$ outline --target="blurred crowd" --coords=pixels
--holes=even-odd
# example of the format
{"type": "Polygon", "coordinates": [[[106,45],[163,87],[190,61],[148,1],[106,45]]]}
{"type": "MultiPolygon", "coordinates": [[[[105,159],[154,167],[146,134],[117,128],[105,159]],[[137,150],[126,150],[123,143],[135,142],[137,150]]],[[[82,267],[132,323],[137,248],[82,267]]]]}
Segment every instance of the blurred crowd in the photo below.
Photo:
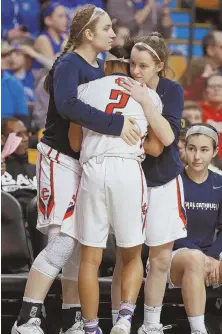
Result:
{"type": "MultiPolygon", "coordinates": [[[[13,194],[21,203],[25,213],[27,203],[36,195],[36,187],[35,166],[27,159],[30,148],[35,149],[39,138],[39,134],[44,128],[46,118],[48,102],[48,96],[43,86],[45,76],[64,46],[71,17],[79,7],[87,3],[94,4],[107,10],[113,21],[113,27],[116,34],[115,45],[122,45],[129,36],[137,35],[141,36],[153,31],[159,31],[167,40],[171,37],[173,25],[170,13],[170,0],[163,0],[161,4],[157,1],[153,0],[51,0],[51,2],[34,0],[2,0],[1,84],[2,100],[1,104],[2,112],[1,116],[2,122],[2,145],[4,145],[10,133],[14,132],[23,139],[16,151],[5,160],[2,159],[1,171],[2,177],[2,190],[13,194]]],[[[187,128],[192,124],[202,122],[213,125],[221,134],[222,132],[222,31],[213,29],[202,39],[203,57],[199,58],[193,58],[179,80],[184,88],[185,101],[181,134],[179,145],[182,163],[186,166],[186,160],[184,152],[184,139],[187,128]]],[[[219,154],[215,159],[213,169],[222,174],[222,133],[220,137],[219,154]]],[[[105,55],[101,53],[100,57],[105,60],[105,55]]]]}

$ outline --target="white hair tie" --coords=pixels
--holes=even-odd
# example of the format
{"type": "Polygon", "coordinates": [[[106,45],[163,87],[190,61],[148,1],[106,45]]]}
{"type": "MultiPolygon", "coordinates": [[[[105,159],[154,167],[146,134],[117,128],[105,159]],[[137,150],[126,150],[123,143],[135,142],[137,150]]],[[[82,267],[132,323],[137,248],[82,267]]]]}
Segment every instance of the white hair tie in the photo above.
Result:
{"type": "Polygon", "coordinates": [[[142,46],[153,53],[159,60],[160,62],[161,60],[156,51],[151,47],[147,44],[142,42],[139,42],[134,45],[135,46],[142,46]]]}
{"type": "Polygon", "coordinates": [[[105,62],[106,61],[121,61],[119,62],[129,63],[130,61],[130,59],[125,59],[124,57],[120,58],[118,58],[110,53],[108,52],[106,56],[105,62]]]}

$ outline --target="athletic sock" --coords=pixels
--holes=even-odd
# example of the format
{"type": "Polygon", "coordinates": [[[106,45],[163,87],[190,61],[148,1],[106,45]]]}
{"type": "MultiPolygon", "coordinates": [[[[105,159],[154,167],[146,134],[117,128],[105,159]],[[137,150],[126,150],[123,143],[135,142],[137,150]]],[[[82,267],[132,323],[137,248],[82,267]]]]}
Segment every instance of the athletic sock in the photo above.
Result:
{"type": "Polygon", "coordinates": [[[85,334],[100,334],[101,332],[99,326],[98,319],[88,320],[83,318],[83,319],[85,334]]]}
{"type": "Polygon", "coordinates": [[[112,310],[112,322],[113,326],[116,324],[119,312],[119,310],[112,310]]]}
{"type": "Polygon", "coordinates": [[[162,306],[158,307],[152,307],[145,305],[144,306],[144,324],[146,328],[152,326],[156,324],[160,324],[160,316],[161,314],[162,306]]]}
{"type": "Polygon", "coordinates": [[[22,307],[19,314],[17,322],[17,326],[21,326],[22,324],[26,323],[32,318],[41,318],[42,312],[43,301],[41,300],[35,300],[30,298],[24,297],[23,300],[22,307]]]}
{"type": "Polygon", "coordinates": [[[80,304],[64,304],[63,302],[62,307],[62,330],[65,332],[75,324],[75,322],[81,321],[81,308],[80,304]]]}
{"type": "Polygon", "coordinates": [[[204,315],[200,315],[202,316],[188,317],[189,324],[190,322],[191,331],[199,331],[204,334],[207,334],[207,330],[205,326],[204,317],[204,315]]]}
{"type": "Polygon", "coordinates": [[[117,322],[123,317],[128,320],[131,325],[133,315],[134,313],[135,307],[135,303],[133,303],[129,301],[123,301],[122,303],[121,301],[120,307],[119,314],[118,312],[117,322]]]}

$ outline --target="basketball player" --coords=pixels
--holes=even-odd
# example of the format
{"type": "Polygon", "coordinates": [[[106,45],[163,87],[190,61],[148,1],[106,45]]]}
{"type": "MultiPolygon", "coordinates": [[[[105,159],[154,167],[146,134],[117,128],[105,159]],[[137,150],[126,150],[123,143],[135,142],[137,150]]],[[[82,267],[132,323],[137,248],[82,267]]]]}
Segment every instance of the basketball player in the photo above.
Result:
{"type": "MultiPolygon", "coordinates": [[[[42,333],[40,316],[42,305],[52,283],[59,272],[63,267],[63,308],[64,314],[76,309],[70,302],[70,285],[72,290],[73,288],[68,261],[72,253],[76,251],[76,244],[73,237],[72,228],[73,216],[75,205],[76,194],[81,174],[81,168],[78,161],[79,155],[71,150],[68,139],[68,131],[70,121],[76,122],[93,130],[115,136],[120,136],[129,144],[135,144],[138,139],[138,131],[134,125],[135,121],[120,115],[108,115],[81,102],[77,97],[77,89],[78,85],[103,76],[103,64],[96,59],[99,52],[109,50],[115,35],[112,29],[112,24],[108,14],[101,9],[91,5],[81,7],[73,17],[68,40],[63,52],[54,64],[46,79],[46,88],[49,92],[50,96],[46,127],[43,138],[38,146],[39,152],[37,166],[38,192],[39,207],[38,218],[38,229],[49,235],[48,244],[35,260],[29,274],[22,305],[18,319],[12,329],[12,334],[33,334],[37,332],[42,333]]],[[[62,333],[74,333],[79,329],[72,323],[64,321],[62,333]]],[[[78,297],[78,290],[76,285],[75,296],[76,300],[75,304],[79,304],[78,297]]],[[[64,315],[64,320],[68,318],[64,315]]]]}
{"type": "Polygon", "coordinates": [[[171,287],[181,287],[184,304],[190,325],[192,334],[207,334],[204,318],[206,299],[206,292],[205,285],[210,286],[217,287],[222,284],[222,272],[220,268],[220,258],[222,254],[222,176],[209,170],[209,165],[218,152],[218,143],[219,137],[217,131],[213,126],[199,123],[190,127],[186,134],[185,145],[185,149],[187,165],[181,175],[183,180],[186,212],[187,212],[187,229],[188,233],[187,238],[180,239],[175,242],[171,265],[169,272],[168,279],[171,287]]]}
{"type": "MultiPolygon", "coordinates": [[[[142,282],[143,270],[141,260],[141,246],[144,240],[144,224],[146,213],[146,196],[144,190],[144,177],[141,167],[141,162],[144,158],[143,143],[147,133],[146,108],[146,103],[140,105],[122,91],[119,84],[123,77],[127,77],[127,67],[124,59],[120,60],[112,56],[106,63],[106,71],[111,61],[113,65],[112,71],[118,73],[80,86],[78,90],[80,100],[95,107],[99,106],[107,114],[119,113],[133,117],[136,121],[141,133],[141,140],[135,146],[126,145],[123,140],[110,136],[106,136],[83,128],[82,143],[78,138],[77,132],[82,130],[77,126],[71,123],[69,137],[72,148],[77,151],[81,148],[80,161],[83,171],[77,198],[77,217],[78,225],[75,236],[82,245],[81,250],[81,261],[79,277],[79,292],[86,333],[101,333],[97,317],[99,297],[97,272],[102,258],[102,249],[106,247],[110,224],[114,231],[117,244],[120,248],[123,261],[122,280],[122,299],[118,322],[111,331],[114,334],[125,328],[130,332],[132,316],[134,312],[136,299],[142,282]],[[97,92],[103,91],[99,99],[97,92]],[[92,330],[87,332],[86,325],[92,330]]],[[[150,97],[159,112],[161,112],[162,105],[157,93],[147,88],[146,95],[150,97]]]]}
{"type": "MultiPolygon", "coordinates": [[[[148,121],[151,127],[164,146],[162,153],[157,158],[148,154],[142,165],[147,184],[148,200],[147,220],[146,229],[146,243],[150,249],[149,255],[150,269],[146,280],[145,289],[144,323],[138,332],[142,334],[159,334],[170,327],[164,327],[160,322],[160,316],[162,307],[162,303],[166,285],[168,268],[170,263],[174,240],[187,236],[184,206],[183,189],[182,180],[180,176],[183,168],[179,158],[178,145],[178,141],[184,100],[183,95],[183,89],[179,84],[164,77],[167,64],[168,53],[168,48],[165,41],[159,33],[151,33],[146,36],[129,41],[124,47],[129,50],[130,57],[130,70],[131,76],[143,85],[139,87],[136,82],[132,79],[125,81],[121,81],[121,85],[125,90],[129,94],[136,100],[141,98],[141,94],[146,94],[146,89],[145,85],[155,90],[161,98],[163,105],[163,112],[161,116],[158,112],[151,99],[147,103],[147,108],[149,108],[148,121]]],[[[121,283],[121,263],[117,261],[117,268],[114,272],[112,292],[113,321],[115,323],[120,301],[117,292],[121,283]]]]}

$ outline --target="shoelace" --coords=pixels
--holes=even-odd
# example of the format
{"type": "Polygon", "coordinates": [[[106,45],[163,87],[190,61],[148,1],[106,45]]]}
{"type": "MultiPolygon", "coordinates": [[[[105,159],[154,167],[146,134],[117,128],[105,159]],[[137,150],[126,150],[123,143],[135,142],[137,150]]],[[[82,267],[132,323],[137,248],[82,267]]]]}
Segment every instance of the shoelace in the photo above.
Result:
{"type": "MultiPolygon", "coordinates": [[[[161,328],[158,329],[158,328],[153,327],[149,328],[150,333],[151,332],[160,331],[158,332],[163,333],[164,330],[170,329],[173,327],[170,325],[166,325],[168,326],[165,326],[161,328]]],[[[147,334],[145,330],[143,330],[144,334],[147,334]]],[[[199,334],[198,332],[197,334],[199,334]]]]}
{"type": "Polygon", "coordinates": [[[84,332],[84,324],[82,320],[78,322],[73,325],[71,329],[75,332],[76,330],[80,330],[80,331],[84,332]]]}
{"type": "Polygon", "coordinates": [[[161,330],[163,331],[168,329],[172,329],[172,325],[166,325],[168,326],[164,326],[161,330]]]}

